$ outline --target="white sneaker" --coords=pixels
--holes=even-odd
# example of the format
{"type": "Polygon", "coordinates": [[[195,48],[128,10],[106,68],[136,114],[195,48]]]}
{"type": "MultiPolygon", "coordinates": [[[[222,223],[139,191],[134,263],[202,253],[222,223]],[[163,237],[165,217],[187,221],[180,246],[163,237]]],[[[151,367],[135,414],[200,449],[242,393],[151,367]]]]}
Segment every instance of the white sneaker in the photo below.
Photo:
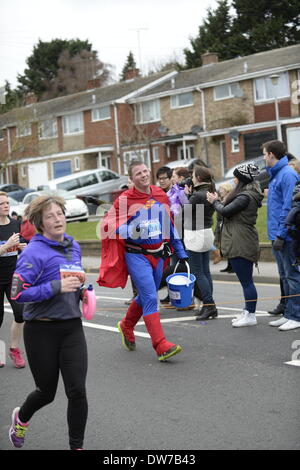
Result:
{"type": "Polygon", "coordinates": [[[295,329],[300,328],[300,321],[290,320],[288,320],[288,321],[281,325],[278,329],[281,331],[286,331],[295,329]]]}
{"type": "Polygon", "coordinates": [[[288,319],[284,317],[281,317],[280,319],[273,321],[269,322],[269,325],[275,327],[279,327],[286,323],[287,321],[288,323],[288,319]]]}
{"type": "Polygon", "coordinates": [[[245,310],[243,310],[241,314],[240,314],[236,317],[231,320],[232,324],[241,319],[245,316],[245,310]]]}
{"type": "Polygon", "coordinates": [[[238,327],[253,326],[257,325],[257,320],[255,314],[256,313],[249,313],[246,309],[245,311],[244,309],[243,314],[240,319],[238,319],[233,323],[232,324],[233,327],[238,327]]]}

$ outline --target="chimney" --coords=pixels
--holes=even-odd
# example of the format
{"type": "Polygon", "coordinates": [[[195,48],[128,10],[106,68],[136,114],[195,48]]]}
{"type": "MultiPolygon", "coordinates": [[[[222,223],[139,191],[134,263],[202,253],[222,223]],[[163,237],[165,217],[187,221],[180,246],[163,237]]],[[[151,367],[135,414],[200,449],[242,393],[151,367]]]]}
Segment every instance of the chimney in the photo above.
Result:
{"type": "Polygon", "coordinates": [[[218,63],[218,53],[212,52],[208,52],[207,50],[207,52],[201,55],[202,61],[202,66],[208,65],[216,63],[218,63]]]}
{"type": "Polygon", "coordinates": [[[87,87],[86,89],[88,90],[101,87],[101,82],[100,78],[92,78],[94,79],[89,79],[87,83],[87,87]]]}
{"type": "Polygon", "coordinates": [[[137,68],[133,69],[131,69],[126,71],[125,74],[125,80],[129,80],[139,77],[140,73],[140,70],[137,68]]]}
{"type": "Polygon", "coordinates": [[[25,105],[27,106],[31,105],[35,103],[37,103],[37,96],[32,92],[28,92],[25,97],[25,105]]]}

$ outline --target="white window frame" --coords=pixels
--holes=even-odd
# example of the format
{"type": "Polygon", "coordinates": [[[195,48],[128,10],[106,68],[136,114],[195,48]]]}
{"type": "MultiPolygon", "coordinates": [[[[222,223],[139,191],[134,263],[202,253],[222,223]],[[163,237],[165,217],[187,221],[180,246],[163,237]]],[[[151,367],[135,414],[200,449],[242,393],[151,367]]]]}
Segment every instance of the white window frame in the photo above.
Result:
{"type": "Polygon", "coordinates": [[[23,165],[21,167],[21,177],[24,178],[27,176],[27,166],[23,165]]]}
{"type": "Polygon", "coordinates": [[[101,155],[100,158],[100,166],[104,166],[106,168],[110,170],[111,168],[110,160],[110,156],[105,155],[101,155]]]}
{"type": "Polygon", "coordinates": [[[128,167],[131,161],[134,160],[139,160],[143,161],[148,168],[151,169],[150,154],[149,149],[136,149],[138,150],[131,151],[127,151],[123,152],[124,173],[126,175],[128,175],[128,167]]]}
{"type": "Polygon", "coordinates": [[[74,161],[74,171],[80,171],[81,169],[81,163],[80,159],[81,160],[79,156],[75,156],[74,161]]]}
{"type": "Polygon", "coordinates": [[[94,122],[98,121],[107,120],[111,118],[111,114],[110,107],[108,104],[107,106],[103,106],[91,109],[91,121],[94,122]],[[107,110],[108,112],[105,116],[101,116],[101,111],[104,111],[102,110],[107,110]]]}
{"type": "Polygon", "coordinates": [[[170,98],[170,105],[171,109],[181,108],[193,106],[194,105],[193,98],[193,93],[191,92],[187,92],[185,93],[178,94],[176,95],[172,95],[170,98]],[[189,96],[191,97],[191,101],[187,104],[180,104],[180,101],[183,96],[189,96]]]}
{"type": "Polygon", "coordinates": [[[159,149],[159,147],[153,147],[152,150],[153,159],[153,163],[157,163],[160,162],[159,149]]]}
{"type": "Polygon", "coordinates": [[[16,131],[16,136],[19,137],[24,137],[29,136],[32,134],[31,123],[27,123],[26,125],[25,123],[20,126],[17,126],[16,131]]]}
{"type": "Polygon", "coordinates": [[[38,136],[39,134],[39,140],[43,140],[48,139],[55,138],[58,136],[57,127],[57,123],[56,119],[48,119],[50,120],[45,120],[40,122],[39,125],[39,131],[38,136]],[[42,135],[48,133],[44,131],[46,130],[46,129],[49,130],[48,135],[42,135]]]}
{"type": "MultiPolygon", "coordinates": [[[[186,159],[190,159],[194,158],[195,154],[195,145],[191,144],[188,144],[185,146],[186,150],[186,159]]],[[[177,147],[177,159],[179,160],[183,160],[185,159],[184,150],[184,146],[179,146],[181,147],[177,147]]]]}
{"type": "Polygon", "coordinates": [[[278,74],[280,77],[278,80],[278,86],[273,86],[271,81],[270,76],[261,77],[254,80],[253,88],[254,98],[255,103],[258,103],[274,101],[276,99],[286,98],[290,96],[289,72],[285,72],[278,74]],[[260,91],[261,97],[258,96],[258,87],[260,87],[260,91]],[[287,88],[283,92],[280,90],[280,86],[282,90],[285,86],[287,88]],[[268,92],[272,92],[272,96],[267,96],[268,92]]]}
{"type": "Polygon", "coordinates": [[[237,153],[241,150],[240,149],[239,137],[231,137],[231,152],[233,153],[237,153]]]}
{"type": "Polygon", "coordinates": [[[144,123],[160,121],[161,117],[160,116],[160,102],[157,98],[157,100],[146,101],[141,103],[137,103],[135,106],[135,123],[138,124],[142,124],[144,123]],[[150,118],[150,119],[145,116],[148,114],[150,114],[148,109],[147,111],[148,106],[152,106],[153,117],[150,118]]]}
{"type": "Polygon", "coordinates": [[[214,101],[220,101],[222,100],[235,98],[237,95],[236,93],[239,88],[239,82],[235,82],[233,83],[225,84],[214,87],[214,101]],[[218,97],[216,95],[216,90],[221,90],[219,89],[224,88],[224,90],[227,90],[227,93],[224,93],[224,96],[218,97]]]}
{"type": "Polygon", "coordinates": [[[82,112],[66,115],[62,117],[63,125],[63,134],[66,135],[71,135],[82,134],[84,130],[83,125],[83,116],[82,112]],[[71,129],[70,131],[70,124],[69,120],[75,117],[78,119],[78,126],[77,130],[72,131],[71,129]]]}

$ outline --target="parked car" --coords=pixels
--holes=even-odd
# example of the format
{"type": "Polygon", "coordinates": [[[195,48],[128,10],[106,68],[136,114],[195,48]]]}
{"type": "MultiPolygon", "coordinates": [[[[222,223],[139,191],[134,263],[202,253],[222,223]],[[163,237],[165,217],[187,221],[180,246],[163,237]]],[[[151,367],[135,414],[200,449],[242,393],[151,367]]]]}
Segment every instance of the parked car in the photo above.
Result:
{"type": "Polygon", "coordinates": [[[9,206],[10,204],[9,211],[9,215],[11,216],[14,211],[18,216],[22,216],[24,211],[24,207],[23,204],[9,196],[8,195],[9,206]]]}
{"type": "Polygon", "coordinates": [[[56,190],[65,190],[74,195],[93,196],[109,202],[111,202],[111,194],[113,190],[120,189],[128,184],[128,176],[122,176],[104,167],[100,167],[96,169],[83,171],[58,178],[50,180],[48,183],[49,189],[56,190]]]}
{"type": "Polygon", "coordinates": [[[26,194],[27,194],[32,192],[36,190],[32,188],[29,188],[25,189],[21,189],[7,192],[8,195],[17,201],[22,202],[26,194]]]}
{"type": "Polygon", "coordinates": [[[17,184],[11,183],[0,184],[0,191],[8,192],[20,190],[24,190],[25,189],[24,187],[17,184]]]}
{"type": "Polygon", "coordinates": [[[216,182],[216,189],[218,190],[221,184],[226,183],[224,182],[233,184],[234,176],[233,174],[236,168],[245,163],[251,163],[257,165],[260,170],[260,174],[255,178],[260,184],[260,185],[263,190],[268,188],[269,178],[269,176],[265,168],[266,167],[265,162],[263,156],[259,156],[258,158],[252,159],[242,161],[230,168],[225,174],[223,179],[216,182]]]}
{"type": "Polygon", "coordinates": [[[51,194],[56,195],[61,197],[65,200],[66,204],[66,216],[67,222],[81,221],[84,222],[88,220],[88,208],[84,201],[78,199],[67,191],[61,190],[54,191],[49,190],[45,191],[37,191],[29,193],[24,197],[22,205],[23,207],[23,213],[27,205],[33,201],[33,200],[42,195],[47,195],[51,194]]]}

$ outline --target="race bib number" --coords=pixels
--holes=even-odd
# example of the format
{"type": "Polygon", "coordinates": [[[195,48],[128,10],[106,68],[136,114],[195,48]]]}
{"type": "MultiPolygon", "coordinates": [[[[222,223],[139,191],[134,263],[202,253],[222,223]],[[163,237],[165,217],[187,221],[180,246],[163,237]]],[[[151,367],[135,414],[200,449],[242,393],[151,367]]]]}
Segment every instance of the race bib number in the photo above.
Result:
{"type": "MultiPolygon", "coordinates": [[[[11,247],[4,253],[0,256],[2,257],[17,256],[18,254],[18,246],[19,246],[18,244],[11,247]]],[[[1,240],[0,245],[4,245],[6,242],[1,240]]]]}
{"type": "Polygon", "coordinates": [[[157,219],[153,219],[151,220],[143,221],[140,225],[141,231],[143,234],[147,234],[148,239],[149,238],[153,238],[158,236],[161,235],[161,225],[159,220],[157,219]]]}
{"type": "Polygon", "coordinates": [[[60,265],[60,275],[61,279],[64,279],[68,277],[77,277],[83,285],[85,281],[85,273],[81,265],[71,264],[62,264],[64,265],[60,265]]]}

